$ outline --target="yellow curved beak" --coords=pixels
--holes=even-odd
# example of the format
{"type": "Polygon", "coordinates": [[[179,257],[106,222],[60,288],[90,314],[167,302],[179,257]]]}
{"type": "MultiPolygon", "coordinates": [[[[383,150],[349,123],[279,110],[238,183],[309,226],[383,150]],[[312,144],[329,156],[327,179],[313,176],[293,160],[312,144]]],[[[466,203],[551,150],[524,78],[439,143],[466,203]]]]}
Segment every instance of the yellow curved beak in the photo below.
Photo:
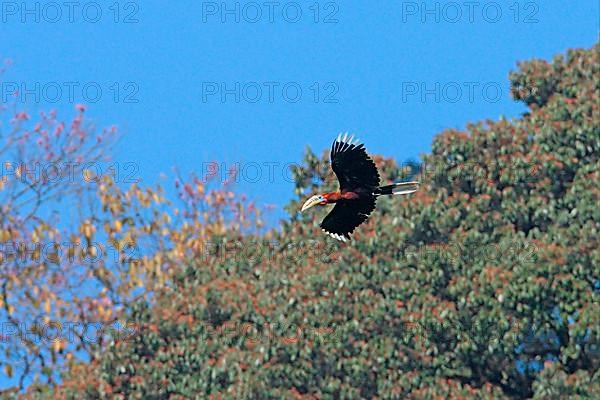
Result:
{"type": "Polygon", "coordinates": [[[322,201],[318,195],[314,195],[316,196],[313,196],[305,202],[301,209],[301,212],[303,212],[308,209],[322,202],[322,201]]]}

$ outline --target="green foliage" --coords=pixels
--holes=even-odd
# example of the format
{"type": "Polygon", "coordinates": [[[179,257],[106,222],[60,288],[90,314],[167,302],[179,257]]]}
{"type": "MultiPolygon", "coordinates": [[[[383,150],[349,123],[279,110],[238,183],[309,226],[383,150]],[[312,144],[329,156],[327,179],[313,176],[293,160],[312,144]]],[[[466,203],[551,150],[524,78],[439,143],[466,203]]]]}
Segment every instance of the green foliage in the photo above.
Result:
{"type": "MultiPolygon", "coordinates": [[[[381,199],[370,221],[358,229],[351,244],[343,245],[321,234],[317,225],[327,210],[299,216],[297,210],[307,193],[336,188],[325,152],[320,158],[308,150],[303,167],[296,169],[296,197],[288,207],[290,218],[279,231],[259,236],[220,233],[176,270],[168,285],[149,302],[140,302],[128,311],[138,334],[109,344],[99,358],[88,364],[74,364],[53,396],[68,398],[145,398],[318,399],[487,398],[598,398],[599,394],[600,282],[599,205],[600,179],[600,112],[598,46],[589,50],[574,50],[550,64],[543,61],[525,62],[511,77],[514,96],[529,105],[529,112],[517,121],[488,121],[468,126],[466,131],[445,131],[434,139],[432,153],[423,157],[419,179],[424,183],[420,191],[411,197],[381,199]]],[[[376,158],[384,181],[392,181],[415,173],[398,167],[392,160],[376,158]]],[[[34,398],[38,389],[32,387],[29,393],[34,398]]]]}

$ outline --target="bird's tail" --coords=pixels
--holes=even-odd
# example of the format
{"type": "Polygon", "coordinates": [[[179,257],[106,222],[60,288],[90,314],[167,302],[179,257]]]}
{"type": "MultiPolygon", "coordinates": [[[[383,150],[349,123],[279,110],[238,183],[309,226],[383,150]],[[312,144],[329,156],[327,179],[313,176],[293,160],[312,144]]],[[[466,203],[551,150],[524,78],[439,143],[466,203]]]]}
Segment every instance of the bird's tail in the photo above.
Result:
{"type": "Polygon", "coordinates": [[[378,195],[402,195],[414,193],[418,190],[420,183],[415,181],[409,182],[396,183],[378,188],[375,194],[378,195]]]}

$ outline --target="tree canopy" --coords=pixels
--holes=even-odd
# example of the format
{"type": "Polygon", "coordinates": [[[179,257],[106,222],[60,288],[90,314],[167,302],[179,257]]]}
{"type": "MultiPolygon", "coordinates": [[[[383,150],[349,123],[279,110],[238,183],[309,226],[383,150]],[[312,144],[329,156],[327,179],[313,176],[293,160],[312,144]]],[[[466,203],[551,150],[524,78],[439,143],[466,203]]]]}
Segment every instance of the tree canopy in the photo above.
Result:
{"type": "Polygon", "coordinates": [[[29,386],[26,396],[74,398],[195,398],[275,399],[532,398],[599,397],[600,290],[600,80],[599,45],[591,49],[571,50],[551,61],[535,60],[521,63],[509,77],[514,98],[527,104],[527,112],[517,119],[488,120],[468,125],[465,130],[446,130],[434,138],[431,151],[418,162],[402,166],[390,158],[374,157],[384,183],[415,177],[423,183],[421,189],[409,198],[382,198],[369,221],[355,232],[353,243],[342,244],[321,234],[318,224],[327,210],[302,216],[297,211],[308,193],[336,188],[325,150],[320,156],[308,150],[302,165],[295,170],[295,197],[287,207],[290,215],[277,230],[259,233],[260,218],[255,209],[227,190],[211,191],[195,180],[179,183],[184,209],[173,214],[155,205],[152,190],[135,188],[133,197],[107,183],[98,188],[107,216],[107,233],[112,239],[152,244],[138,261],[130,261],[122,283],[146,288],[151,295],[136,299],[128,288],[119,295],[131,295],[119,315],[132,327],[132,334],[104,341],[96,347],[88,362],[70,358],[58,385],[36,384],[29,386]],[[140,220],[138,206],[146,210],[147,219],[140,220]]]}

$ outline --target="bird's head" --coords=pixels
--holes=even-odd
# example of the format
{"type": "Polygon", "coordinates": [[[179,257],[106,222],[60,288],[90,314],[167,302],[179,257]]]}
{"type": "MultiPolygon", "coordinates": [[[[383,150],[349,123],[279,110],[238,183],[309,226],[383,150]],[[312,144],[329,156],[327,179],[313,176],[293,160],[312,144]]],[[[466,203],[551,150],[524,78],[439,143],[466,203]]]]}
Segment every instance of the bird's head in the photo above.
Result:
{"type": "Polygon", "coordinates": [[[307,200],[304,204],[301,209],[302,212],[318,204],[319,205],[324,205],[328,203],[326,196],[322,194],[318,194],[313,196],[307,200]]]}

